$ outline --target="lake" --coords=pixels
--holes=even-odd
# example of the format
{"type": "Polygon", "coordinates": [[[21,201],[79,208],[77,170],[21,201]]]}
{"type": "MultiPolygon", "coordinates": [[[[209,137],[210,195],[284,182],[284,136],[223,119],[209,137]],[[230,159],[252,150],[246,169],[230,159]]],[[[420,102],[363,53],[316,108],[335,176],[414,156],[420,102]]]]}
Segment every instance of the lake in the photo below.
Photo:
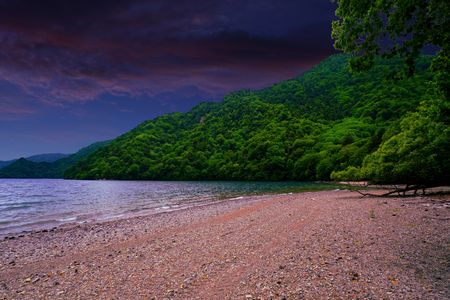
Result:
{"type": "Polygon", "coordinates": [[[0,235],[11,233],[49,228],[67,223],[80,223],[90,221],[101,221],[132,216],[177,210],[189,207],[202,205],[215,201],[251,195],[270,193],[283,193],[297,191],[333,188],[333,186],[321,183],[303,182],[243,182],[221,181],[200,181],[194,182],[178,181],[84,181],[53,179],[0,179],[0,235]]]}

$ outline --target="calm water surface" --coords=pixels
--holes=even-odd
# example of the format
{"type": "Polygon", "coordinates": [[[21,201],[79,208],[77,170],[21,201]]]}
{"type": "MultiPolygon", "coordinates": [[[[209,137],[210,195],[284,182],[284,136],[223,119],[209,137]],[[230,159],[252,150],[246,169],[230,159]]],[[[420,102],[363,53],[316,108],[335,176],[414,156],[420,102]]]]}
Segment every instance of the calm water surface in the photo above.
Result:
{"type": "Polygon", "coordinates": [[[192,206],[202,205],[212,201],[238,197],[246,195],[295,191],[303,189],[317,188],[319,184],[311,183],[289,182],[221,182],[216,181],[200,182],[125,181],[79,181],[52,179],[0,179],[0,235],[38,229],[50,228],[61,224],[91,221],[99,221],[124,217],[181,209],[192,206]]]}

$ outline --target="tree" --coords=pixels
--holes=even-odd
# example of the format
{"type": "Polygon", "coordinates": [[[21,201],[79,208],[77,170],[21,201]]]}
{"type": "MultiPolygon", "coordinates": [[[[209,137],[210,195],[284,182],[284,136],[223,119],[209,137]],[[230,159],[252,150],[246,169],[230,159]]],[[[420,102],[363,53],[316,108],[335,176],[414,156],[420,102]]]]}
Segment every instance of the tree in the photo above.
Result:
{"type": "Polygon", "coordinates": [[[354,71],[366,71],[379,62],[378,57],[403,59],[402,68],[393,73],[397,78],[412,77],[416,71],[416,64],[425,47],[434,46],[438,49],[430,67],[434,77],[433,96],[427,99],[416,112],[405,114],[401,119],[399,132],[390,137],[384,133],[385,139],[375,152],[365,157],[362,168],[356,168],[351,165],[342,171],[337,170],[331,175],[335,179],[354,179],[361,178],[380,183],[401,183],[429,186],[448,184],[450,179],[447,174],[450,162],[450,129],[448,116],[450,111],[450,30],[450,2],[446,0],[335,0],[339,3],[335,14],[340,18],[332,24],[332,36],[335,40],[335,47],[354,56],[350,61],[350,68],[354,71]]]}
{"type": "Polygon", "coordinates": [[[349,64],[352,70],[361,71],[369,69],[374,65],[376,57],[380,55],[390,58],[397,56],[404,58],[406,75],[411,76],[415,70],[415,62],[424,48],[428,45],[432,45],[440,49],[433,62],[432,69],[435,75],[435,82],[440,92],[448,100],[450,93],[450,78],[449,74],[450,48],[450,1],[446,0],[332,0],[338,2],[336,13],[339,19],[332,23],[332,36],[335,40],[335,48],[356,55],[349,64]]]}
{"type": "Polygon", "coordinates": [[[428,103],[424,103],[417,112],[411,113],[402,119],[400,126],[402,131],[389,139],[384,143],[373,153],[365,158],[361,173],[362,177],[371,178],[372,182],[389,183],[394,183],[403,182],[408,184],[417,185],[421,184],[430,186],[443,185],[450,183],[450,176],[448,171],[450,167],[450,127],[442,121],[442,114],[439,110],[439,106],[428,103]]]}

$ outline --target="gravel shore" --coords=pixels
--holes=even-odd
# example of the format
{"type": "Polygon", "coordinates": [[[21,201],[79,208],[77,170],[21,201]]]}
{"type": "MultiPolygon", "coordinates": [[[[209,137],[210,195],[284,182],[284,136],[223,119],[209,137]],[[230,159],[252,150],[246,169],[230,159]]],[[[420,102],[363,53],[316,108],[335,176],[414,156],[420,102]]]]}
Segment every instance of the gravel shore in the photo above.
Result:
{"type": "Polygon", "coordinates": [[[184,210],[101,223],[75,225],[10,237],[0,241],[0,299],[450,299],[450,196],[424,196],[401,198],[362,198],[356,193],[345,191],[324,191],[293,194],[247,197],[184,210]]]}

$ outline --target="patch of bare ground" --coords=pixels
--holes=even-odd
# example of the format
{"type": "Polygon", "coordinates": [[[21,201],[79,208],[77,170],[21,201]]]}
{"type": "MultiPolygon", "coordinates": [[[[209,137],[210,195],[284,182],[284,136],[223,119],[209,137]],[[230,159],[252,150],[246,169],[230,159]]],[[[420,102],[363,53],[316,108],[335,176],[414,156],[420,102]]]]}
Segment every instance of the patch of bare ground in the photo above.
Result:
{"type": "Polygon", "coordinates": [[[449,196],[424,196],[401,198],[362,198],[356,193],[345,191],[324,191],[298,194],[254,197],[224,202],[187,210],[97,224],[86,224],[61,228],[48,232],[39,232],[0,241],[0,299],[112,299],[318,299],[334,298],[397,299],[450,299],[449,279],[450,239],[449,233],[450,201],[449,196]]]}

